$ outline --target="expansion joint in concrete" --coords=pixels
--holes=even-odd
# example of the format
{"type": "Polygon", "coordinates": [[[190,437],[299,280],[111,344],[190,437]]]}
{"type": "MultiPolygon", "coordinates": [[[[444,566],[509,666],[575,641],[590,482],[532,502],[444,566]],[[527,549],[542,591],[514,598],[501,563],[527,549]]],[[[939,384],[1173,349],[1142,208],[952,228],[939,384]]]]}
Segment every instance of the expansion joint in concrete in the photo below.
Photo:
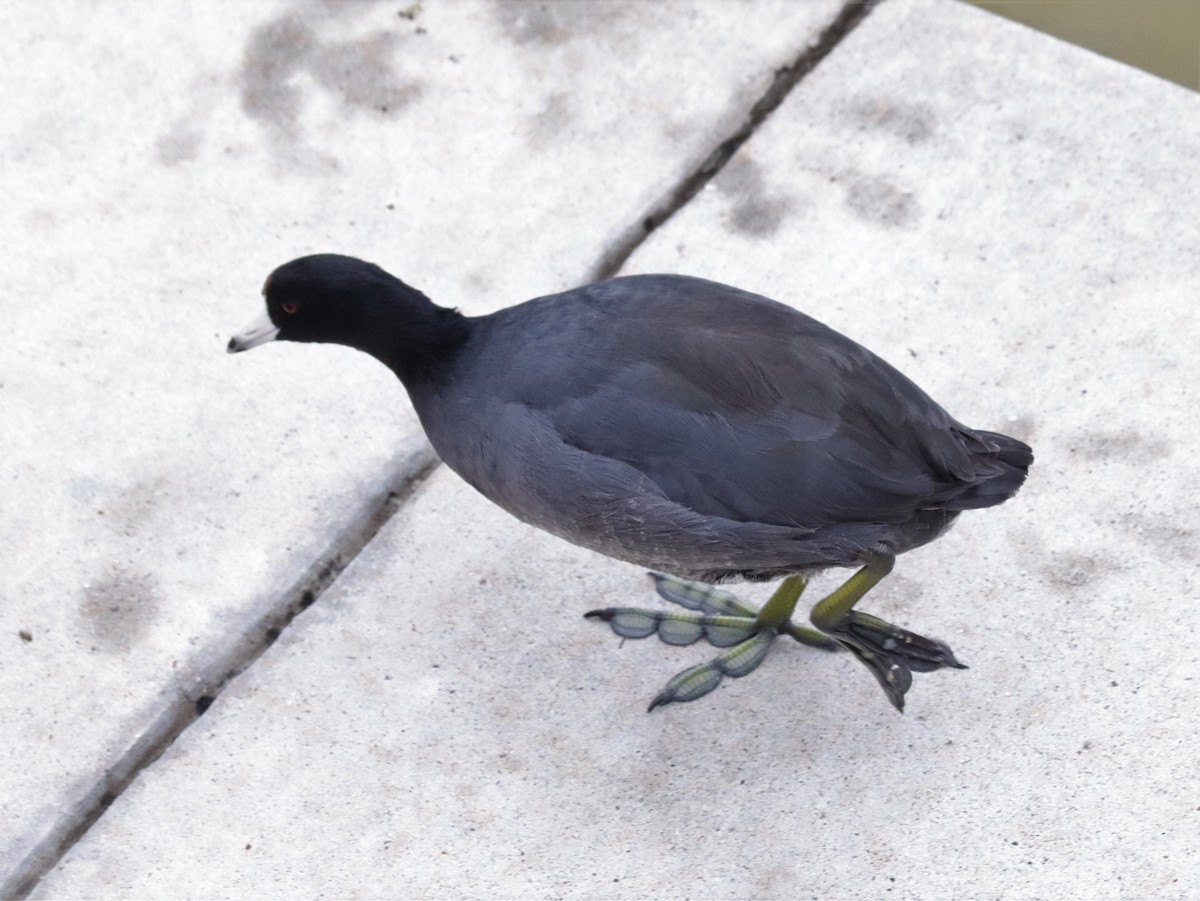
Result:
{"type": "Polygon", "coordinates": [[[135,740],[110,763],[76,803],[64,812],[21,861],[6,874],[0,886],[0,899],[21,899],[27,897],[42,879],[144,770],[154,763],[186,729],[203,716],[232,680],[251,666],[280,636],[296,616],[319,598],[437,467],[439,460],[424,439],[406,448],[392,460],[377,492],[364,501],[356,515],[288,588],[263,602],[258,615],[231,637],[199,656],[200,663],[135,740]]]}
{"type": "Polygon", "coordinates": [[[796,86],[848,35],[853,31],[882,0],[849,0],[838,15],[813,43],[806,46],[792,63],[777,70],[771,84],[751,108],[741,125],[710,152],[697,167],[688,173],[609,247],[594,268],[588,280],[594,281],[613,277],[648,237],[691,201],[724,167],[737,151],[777,109],[796,86]]]}

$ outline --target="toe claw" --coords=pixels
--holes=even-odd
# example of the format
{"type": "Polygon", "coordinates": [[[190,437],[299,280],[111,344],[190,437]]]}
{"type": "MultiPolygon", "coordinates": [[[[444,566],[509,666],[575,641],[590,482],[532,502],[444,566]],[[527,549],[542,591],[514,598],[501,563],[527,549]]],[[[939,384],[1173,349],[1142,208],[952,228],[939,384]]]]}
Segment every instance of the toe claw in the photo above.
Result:
{"type": "Polygon", "coordinates": [[[904,630],[876,617],[856,611],[850,611],[837,637],[873,674],[894,707],[900,712],[904,711],[905,695],[912,683],[912,672],[929,672],[945,667],[965,669],[945,643],[904,630]]]}
{"type": "Polygon", "coordinates": [[[708,662],[681,672],[669,680],[665,688],[651,702],[647,712],[669,703],[694,701],[713,691],[725,676],[736,678],[746,675],[758,667],[766,657],[772,646],[777,633],[770,629],[763,629],[748,639],[708,662]]]}
{"type": "Polygon", "coordinates": [[[862,648],[847,643],[849,650],[871,671],[890,702],[898,712],[904,713],[905,696],[912,683],[912,678],[910,670],[899,664],[885,660],[862,648]]]}
{"type": "Polygon", "coordinates": [[[671,679],[664,688],[650,703],[647,712],[651,712],[657,707],[672,703],[683,703],[698,699],[714,690],[723,679],[723,673],[709,662],[681,672],[671,679]]]}
{"type": "Polygon", "coordinates": [[[846,631],[863,648],[892,663],[916,672],[930,672],[943,667],[967,668],[958,661],[948,645],[935,639],[930,639],[892,625],[874,616],[852,611],[846,624],[846,631]]]}
{"type": "Polygon", "coordinates": [[[659,627],[659,620],[652,612],[626,608],[607,608],[600,610],[594,610],[585,614],[586,618],[599,619],[608,623],[613,632],[622,638],[633,639],[645,638],[655,633],[659,627]]]}

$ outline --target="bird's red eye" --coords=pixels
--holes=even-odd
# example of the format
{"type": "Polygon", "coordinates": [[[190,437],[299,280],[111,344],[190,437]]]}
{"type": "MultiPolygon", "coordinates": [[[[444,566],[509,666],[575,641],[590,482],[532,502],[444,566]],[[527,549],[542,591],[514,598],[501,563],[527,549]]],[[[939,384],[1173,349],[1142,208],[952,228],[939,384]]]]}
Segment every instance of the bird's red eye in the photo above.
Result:
{"type": "Polygon", "coordinates": [[[281,304],[281,308],[285,313],[294,314],[297,312],[298,308],[297,304],[293,302],[285,302],[281,304]]]}

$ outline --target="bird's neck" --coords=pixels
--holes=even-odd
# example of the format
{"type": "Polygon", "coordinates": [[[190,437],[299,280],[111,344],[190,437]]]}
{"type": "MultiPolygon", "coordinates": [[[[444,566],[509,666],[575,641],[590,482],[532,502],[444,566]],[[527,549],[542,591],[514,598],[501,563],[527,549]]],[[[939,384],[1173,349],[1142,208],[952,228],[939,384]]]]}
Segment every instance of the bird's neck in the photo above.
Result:
{"type": "Polygon", "coordinates": [[[424,380],[435,380],[448,371],[469,334],[469,320],[456,310],[435,305],[419,292],[408,288],[413,296],[401,299],[410,308],[406,311],[404,328],[398,329],[393,318],[381,316],[371,326],[363,338],[360,348],[385,364],[408,386],[424,380]]]}

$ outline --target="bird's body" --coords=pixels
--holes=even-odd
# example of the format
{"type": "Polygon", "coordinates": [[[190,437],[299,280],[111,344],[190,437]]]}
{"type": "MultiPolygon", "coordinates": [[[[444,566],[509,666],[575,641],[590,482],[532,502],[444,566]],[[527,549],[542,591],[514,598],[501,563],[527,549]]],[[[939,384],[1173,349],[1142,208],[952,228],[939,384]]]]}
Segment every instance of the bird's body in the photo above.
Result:
{"type": "Polygon", "coordinates": [[[820,567],[857,565],[874,548],[898,554],[935,538],[959,510],[1000,501],[1019,485],[1024,471],[1004,462],[1013,440],[963,428],[904,376],[864,348],[790,307],[713,282],[678,276],[632,276],[538,299],[471,321],[470,337],[445,360],[438,379],[419,379],[407,387],[425,430],[442,460],[492,501],[530,524],[601,553],[686,578],[717,581],[738,577],[768,579],[820,567]]]}
{"type": "MultiPolygon", "coordinates": [[[[264,288],[270,321],[229,342],[232,353],[272,338],[348,344],[379,358],[399,376],[439,457],[481,493],[517,517],[566,540],[635,564],[706,582],[788,576],[788,601],[772,602],[737,633],[763,651],[781,631],[807,643],[834,646],[826,636],[789,624],[803,573],[823,567],[864,565],[864,570],[814,609],[813,622],[869,665],[899,708],[909,671],[959,665],[946,647],[850,609],[890,568],[894,556],[934,539],[961,511],[1000,503],[1018,489],[1033,458],[1028,447],[1013,438],[960,425],[901,373],[853,341],[786,305],[712,281],[656,274],[613,279],[469,319],[434,303],[377,267],[348,257],[325,255],[298,259],[273,272],[264,288]]],[[[670,629],[699,629],[713,644],[737,604],[698,590],[692,603],[660,583],[660,592],[703,615],[647,614],[665,641],[670,629]]],[[[723,673],[743,675],[729,660],[743,644],[687,677],[664,701],[691,699],[709,691],[723,673]]],[[[596,611],[627,638],[651,634],[631,609],[596,611]]]]}

